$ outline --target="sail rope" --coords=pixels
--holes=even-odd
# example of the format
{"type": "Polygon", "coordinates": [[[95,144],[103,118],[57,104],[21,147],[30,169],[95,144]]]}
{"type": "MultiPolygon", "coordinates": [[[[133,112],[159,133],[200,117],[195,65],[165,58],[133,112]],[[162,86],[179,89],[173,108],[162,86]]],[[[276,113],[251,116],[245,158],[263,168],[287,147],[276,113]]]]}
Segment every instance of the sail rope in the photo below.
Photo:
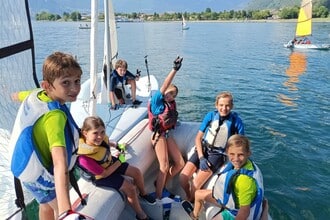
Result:
{"type": "MultiPolygon", "coordinates": [[[[146,32],[147,34],[146,25],[144,23],[146,21],[143,21],[143,34],[144,47],[144,51],[145,57],[144,55],[145,65],[146,71],[148,79],[148,92],[152,91],[151,90],[151,87],[150,76],[148,62],[147,58],[148,56],[147,48],[146,47],[145,42],[147,42],[146,39],[146,32]]],[[[140,7],[142,10],[142,3],[140,0],[140,7]]]]}
{"type": "Polygon", "coordinates": [[[135,140],[140,136],[145,129],[147,127],[148,123],[145,123],[145,125],[141,127],[138,131],[127,140],[126,143],[128,145],[132,144],[134,141],[135,140]]]}
{"type": "Polygon", "coordinates": [[[148,81],[148,92],[152,91],[151,90],[151,87],[150,76],[148,64],[147,58],[147,54],[144,58],[145,58],[145,65],[147,73],[148,81]]]}

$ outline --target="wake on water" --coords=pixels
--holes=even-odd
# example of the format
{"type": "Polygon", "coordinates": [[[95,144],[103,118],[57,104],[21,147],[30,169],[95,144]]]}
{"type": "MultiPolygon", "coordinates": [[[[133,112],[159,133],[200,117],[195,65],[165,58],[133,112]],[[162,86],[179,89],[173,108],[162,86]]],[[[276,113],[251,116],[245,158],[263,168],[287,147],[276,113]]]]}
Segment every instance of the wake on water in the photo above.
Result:
{"type": "Polygon", "coordinates": [[[13,207],[13,201],[15,201],[15,195],[13,190],[14,188],[14,183],[12,174],[10,171],[10,154],[8,148],[5,146],[8,146],[10,136],[10,132],[8,130],[2,129],[0,127],[0,141],[1,145],[0,150],[0,171],[1,175],[0,182],[1,187],[0,194],[0,216],[9,216],[9,213],[13,213],[15,207],[13,207]]]}
{"type": "MultiPolygon", "coordinates": [[[[16,208],[15,203],[16,196],[15,193],[14,180],[13,175],[10,170],[10,166],[11,156],[12,153],[10,149],[8,149],[8,146],[10,138],[10,133],[8,130],[0,128],[0,144],[1,142],[0,151],[0,171],[1,175],[0,182],[1,187],[0,194],[0,216],[3,217],[8,217],[15,212],[18,208],[16,208]]],[[[31,201],[31,196],[26,195],[27,198],[26,201],[31,201]]]]}

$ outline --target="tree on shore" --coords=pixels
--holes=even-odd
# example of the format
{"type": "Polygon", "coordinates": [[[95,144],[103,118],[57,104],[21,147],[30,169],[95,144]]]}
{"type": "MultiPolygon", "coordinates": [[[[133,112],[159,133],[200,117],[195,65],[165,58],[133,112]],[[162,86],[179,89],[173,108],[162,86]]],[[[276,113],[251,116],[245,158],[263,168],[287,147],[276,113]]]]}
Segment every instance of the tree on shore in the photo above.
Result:
{"type": "Polygon", "coordinates": [[[80,21],[82,16],[81,16],[80,12],[76,11],[71,13],[64,12],[62,18],[61,16],[57,14],[53,14],[48,12],[43,11],[41,12],[36,14],[35,18],[39,21],[42,20],[55,21],[63,19],[65,21],[70,21],[68,20],[76,21],[80,21]]]}
{"type": "MultiPolygon", "coordinates": [[[[190,13],[188,12],[176,12],[170,13],[166,12],[162,14],[154,13],[149,15],[147,14],[134,12],[130,14],[128,13],[116,13],[116,16],[122,18],[130,20],[135,20],[160,21],[180,21],[183,13],[186,19],[191,21],[220,20],[241,20],[250,19],[254,20],[269,19],[294,19],[298,17],[299,10],[300,6],[294,6],[292,7],[286,7],[279,10],[270,10],[266,9],[260,10],[242,10],[234,11],[234,10],[218,12],[212,11],[212,8],[207,8],[203,11],[199,13],[195,12],[190,13]]],[[[61,19],[65,21],[81,21],[82,19],[81,13],[77,11],[70,13],[65,12],[62,17],[56,14],[52,14],[43,11],[43,12],[36,14],[36,20],[44,20],[55,21],[61,19]]],[[[321,4],[315,4],[313,8],[313,18],[325,18],[329,16],[329,9],[321,4]]],[[[102,12],[99,16],[100,20],[104,19],[104,15],[102,12]]],[[[90,17],[88,18],[84,17],[84,19],[90,19],[90,17]]]]}

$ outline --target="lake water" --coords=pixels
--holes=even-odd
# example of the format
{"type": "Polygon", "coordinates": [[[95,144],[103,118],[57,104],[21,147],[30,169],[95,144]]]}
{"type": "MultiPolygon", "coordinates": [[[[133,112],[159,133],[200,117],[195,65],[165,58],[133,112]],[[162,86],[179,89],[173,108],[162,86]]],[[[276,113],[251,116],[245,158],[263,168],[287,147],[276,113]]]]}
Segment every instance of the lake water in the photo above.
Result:
{"type": "MultiPolygon", "coordinates": [[[[131,71],[135,72],[137,68],[142,70],[142,75],[146,74],[143,56],[148,55],[149,70],[162,82],[172,66],[172,62],[177,55],[184,57],[182,69],[178,73],[174,81],[179,87],[179,94],[177,100],[181,120],[201,121],[206,112],[213,109],[215,97],[218,92],[225,90],[231,91],[234,95],[235,109],[242,118],[246,127],[246,133],[252,142],[253,158],[263,171],[264,176],[265,194],[270,203],[270,213],[273,219],[328,219],[330,215],[330,196],[329,192],[330,172],[330,88],[330,51],[310,51],[301,53],[284,48],[283,44],[293,38],[296,23],[189,23],[190,31],[181,31],[180,23],[119,23],[118,33],[119,45],[119,57],[127,60],[131,71]]],[[[89,62],[89,30],[78,29],[79,23],[61,22],[34,22],[33,25],[36,48],[37,66],[39,73],[44,57],[57,50],[68,52],[76,55],[84,71],[84,79],[88,78],[89,62]]],[[[313,41],[317,42],[330,43],[330,23],[315,23],[313,41]]],[[[99,70],[101,70],[103,52],[102,37],[101,33],[99,52],[99,70]]]]}

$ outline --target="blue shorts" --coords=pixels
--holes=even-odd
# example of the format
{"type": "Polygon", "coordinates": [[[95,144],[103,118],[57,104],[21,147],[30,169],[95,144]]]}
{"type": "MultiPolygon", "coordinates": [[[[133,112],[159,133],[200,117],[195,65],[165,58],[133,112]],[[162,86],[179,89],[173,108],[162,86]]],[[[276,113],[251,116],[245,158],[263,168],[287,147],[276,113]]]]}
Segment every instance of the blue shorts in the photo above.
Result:
{"type": "Polygon", "coordinates": [[[35,182],[23,182],[23,184],[30,192],[40,205],[41,204],[50,202],[56,198],[54,176],[48,173],[42,177],[39,177],[37,181],[35,182]]]}
{"type": "MultiPolygon", "coordinates": [[[[204,150],[203,152],[204,156],[208,161],[211,165],[210,169],[211,169],[214,174],[226,161],[226,157],[224,154],[214,151],[204,150]]],[[[191,162],[199,169],[199,164],[200,162],[197,151],[195,149],[195,151],[188,161],[191,162]]]]}
{"type": "MultiPolygon", "coordinates": [[[[96,186],[109,187],[119,190],[121,187],[123,183],[125,178],[122,176],[125,175],[127,169],[129,165],[127,162],[123,163],[110,175],[108,177],[95,180],[94,183],[96,186]]],[[[113,157],[113,163],[114,163],[119,159],[113,157]]]]}

